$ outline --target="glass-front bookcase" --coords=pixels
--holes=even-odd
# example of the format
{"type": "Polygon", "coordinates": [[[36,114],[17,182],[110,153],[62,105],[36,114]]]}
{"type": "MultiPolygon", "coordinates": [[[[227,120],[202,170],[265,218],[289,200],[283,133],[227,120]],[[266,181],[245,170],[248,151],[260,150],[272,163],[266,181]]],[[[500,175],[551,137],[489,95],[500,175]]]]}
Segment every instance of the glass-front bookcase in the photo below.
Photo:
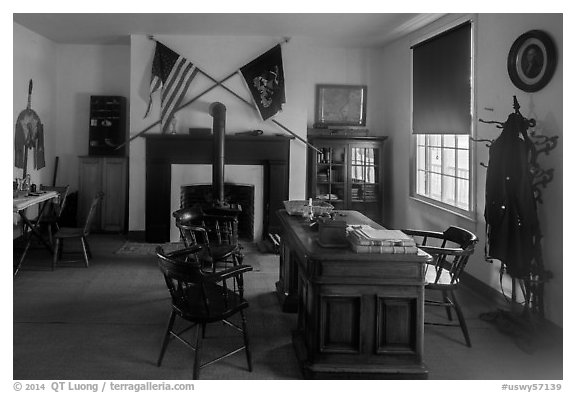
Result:
{"type": "Polygon", "coordinates": [[[321,152],[309,148],[308,175],[308,198],[330,202],[336,209],[345,210],[357,210],[377,222],[382,222],[382,170],[382,148],[385,137],[351,137],[329,136],[313,136],[309,135],[307,140],[321,152]]]}

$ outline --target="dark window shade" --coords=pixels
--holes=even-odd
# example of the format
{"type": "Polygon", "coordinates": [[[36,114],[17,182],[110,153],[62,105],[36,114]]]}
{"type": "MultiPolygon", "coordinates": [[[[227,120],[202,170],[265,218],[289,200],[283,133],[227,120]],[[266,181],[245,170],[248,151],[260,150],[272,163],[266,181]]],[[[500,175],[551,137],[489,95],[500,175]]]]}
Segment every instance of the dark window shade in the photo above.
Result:
{"type": "Polygon", "coordinates": [[[412,47],[413,53],[413,134],[470,134],[471,111],[471,23],[468,22],[412,47]]]}

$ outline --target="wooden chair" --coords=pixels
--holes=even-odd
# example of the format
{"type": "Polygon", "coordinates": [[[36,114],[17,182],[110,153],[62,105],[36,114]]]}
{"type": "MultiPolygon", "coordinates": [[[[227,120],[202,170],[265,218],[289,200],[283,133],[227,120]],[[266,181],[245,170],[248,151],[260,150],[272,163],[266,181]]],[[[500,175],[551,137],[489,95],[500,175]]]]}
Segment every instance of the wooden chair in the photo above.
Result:
{"type": "Polygon", "coordinates": [[[242,264],[243,260],[243,256],[237,234],[237,217],[222,215],[213,215],[207,214],[197,207],[186,207],[173,212],[173,217],[178,228],[185,247],[190,247],[196,245],[201,245],[205,246],[201,251],[192,257],[198,261],[202,262],[203,268],[210,268],[214,273],[218,267],[223,265],[225,269],[230,261],[234,265],[242,264]]]}
{"type": "Polygon", "coordinates": [[[441,293],[442,297],[441,301],[425,298],[425,305],[432,306],[440,306],[446,309],[448,319],[452,321],[451,308],[455,310],[458,319],[458,323],[425,322],[425,324],[447,326],[460,326],[464,336],[467,346],[471,348],[471,340],[461,308],[456,298],[455,292],[459,285],[460,277],[466,266],[470,257],[474,252],[478,239],[476,235],[462,228],[450,226],[446,231],[440,232],[405,229],[403,232],[416,238],[419,248],[431,255],[434,259],[426,267],[426,292],[436,291],[441,293]]]}
{"type": "Polygon", "coordinates": [[[244,265],[235,266],[215,273],[203,271],[199,263],[195,262],[191,256],[200,252],[204,246],[196,245],[191,247],[179,250],[166,254],[161,246],[157,247],[156,252],[158,259],[158,264],[163,274],[172,300],[170,318],[162,342],[157,365],[160,366],[170,338],[176,338],[195,351],[193,371],[193,379],[198,379],[200,369],[243,350],[245,351],[248,368],[252,372],[252,363],[244,311],[249,305],[243,296],[243,274],[252,270],[252,266],[244,265]],[[205,334],[206,325],[215,322],[221,322],[241,332],[243,336],[243,345],[222,355],[217,358],[201,364],[201,356],[202,340],[205,334]],[[187,327],[176,332],[174,328],[176,316],[190,323],[187,327]],[[191,343],[183,337],[183,333],[189,330],[196,326],[195,343],[191,343]],[[237,314],[240,314],[241,326],[229,319],[237,314]],[[225,282],[231,279],[235,281],[234,290],[230,289],[225,282]]]}
{"type": "MultiPolygon", "coordinates": [[[[86,267],[89,267],[89,260],[92,256],[87,238],[90,233],[92,222],[96,214],[97,209],[103,198],[104,194],[103,192],[98,192],[92,201],[84,225],[81,227],[62,227],[54,234],[55,242],[52,269],[57,265],[63,252],[64,242],[65,239],[79,239],[82,247],[83,260],[86,267]]],[[[68,260],[64,262],[78,262],[78,260],[68,260]]]]}
{"type": "Polygon", "coordinates": [[[50,186],[40,185],[39,191],[55,191],[59,194],[58,199],[52,201],[48,201],[49,205],[45,213],[41,218],[39,223],[41,227],[47,227],[50,243],[54,244],[53,232],[59,230],[59,221],[62,213],[65,207],[69,190],[69,185],[63,186],[50,186]]]}

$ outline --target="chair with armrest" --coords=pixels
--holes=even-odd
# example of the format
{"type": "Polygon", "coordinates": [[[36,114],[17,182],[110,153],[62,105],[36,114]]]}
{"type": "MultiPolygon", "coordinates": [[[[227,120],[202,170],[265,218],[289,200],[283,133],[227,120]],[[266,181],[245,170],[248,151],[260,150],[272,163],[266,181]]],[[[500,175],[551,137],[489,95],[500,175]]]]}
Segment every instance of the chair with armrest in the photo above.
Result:
{"type": "Polygon", "coordinates": [[[199,379],[200,369],[227,357],[244,350],[249,371],[252,372],[252,363],[244,311],[250,304],[244,299],[243,288],[243,274],[252,270],[252,266],[244,265],[239,265],[214,273],[203,270],[200,265],[192,256],[202,251],[204,246],[196,245],[166,254],[160,245],[156,250],[158,264],[166,282],[171,298],[171,312],[166,330],[163,337],[157,365],[160,366],[170,339],[176,338],[195,351],[193,371],[193,379],[199,379]],[[206,325],[215,322],[221,322],[241,332],[243,337],[243,345],[224,354],[215,359],[201,364],[201,351],[206,325]],[[177,332],[174,328],[176,316],[192,324],[177,332]],[[191,343],[183,337],[183,333],[189,330],[196,326],[195,343],[191,343]],[[230,319],[239,313],[241,327],[230,319]],[[234,280],[233,289],[228,287],[227,280],[234,280]]]}
{"type": "Polygon", "coordinates": [[[459,326],[463,333],[467,346],[471,348],[471,340],[461,308],[456,298],[455,292],[459,285],[460,277],[466,266],[470,257],[474,252],[478,239],[473,233],[455,226],[451,226],[443,232],[427,231],[407,229],[402,231],[415,238],[419,248],[428,253],[434,258],[426,267],[426,292],[435,291],[441,293],[442,300],[425,299],[425,306],[440,306],[446,309],[448,319],[452,321],[451,308],[455,310],[458,319],[458,323],[425,322],[425,324],[447,326],[459,326]]]}
{"type": "MultiPolygon", "coordinates": [[[[60,260],[60,258],[63,253],[64,241],[66,239],[79,239],[82,247],[83,262],[87,268],[89,265],[89,260],[92,256],[87,238],[90,233],[92,222],[96,214],[97,209],[104,196],[104,192],[98,192],[92,200],[84,225],[81,227],[62,227],[54,234],[55,242],[52,267],[53,270],[60,260]]],[[[78,260],[68,260],[64,262],[78,262],[78,260]]]]}
{"type": "Polygon", "coordinates": [[[180,233],[180,236],[184,243],[185,247],[189,247],[200,244],[205,246],[199,253],[192,256],[197,260],[202,262],[203,268],[210,268],[215,272],[218,266],[223,265],[227,267],[230,260],[233,265],[243,264],[243,256],[237,235],[237,217],[222,215],[215,215],[207,214],[201,209],[195,206],[182,208],[172,213],[180,233]]]}

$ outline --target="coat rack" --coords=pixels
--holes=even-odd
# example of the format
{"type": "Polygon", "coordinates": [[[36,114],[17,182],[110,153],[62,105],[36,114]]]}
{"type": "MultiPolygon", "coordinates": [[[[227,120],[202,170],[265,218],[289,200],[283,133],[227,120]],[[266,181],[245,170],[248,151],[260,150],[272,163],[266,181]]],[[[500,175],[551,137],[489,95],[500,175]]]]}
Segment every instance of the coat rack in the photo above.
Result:
{"type": "MultiPolygon", "coordinates": [[[[538,162],[538,156],[543,153],[549,155],[550,151],[557,147],[558,140],[558,136],[549,137],[544,135],[538,135],[535,130],[531,130],[529,134],[524,136],[532,147],[531,152],[532,153],[530,162],[532,166],[531,170],[533,178],[533,183],[532,185],[536,201],[541,204],[543,203],[542,196],[542,188],[546,188],[547,184],[553,180],[554,174],[554,169],[543,169],[538,162]]],[[[516,96],[512,96],[514,101],[513,106],[516,114],[524,118],[526,126],[532,128],[536,126],[536,121],[533,119],[527,119],[522,116],[519,110],[520,106],[517,100],[516,96]]],[[[490,121],[479,119],[479,122],[487,124],[496,124],[496,128],[503,129],[505,122],[494,121],[490,121]]],[[[485,142],[486,147],[490,147],[494,141],[493,139],[481,139],[469,138],[475,142],[485,142]]],[[[486,163],[480,162],[481,167],[487,168],[486,163]]]]}
{"type": "MultiPolygon", "coordinates": [[[[552,273],[544,268],[541,246],[541,236],[539,230],[535,240],[534,255],[534,263],[530,265],[530,270],[527,276],[519,278],[512,277],[512,286],[511,301],[513,305],[518,304],[516,290],[518,283],[524,298],[524,302],[521,319],[509,312],[499,311],[495,313],[487,313],[480,315],[481,319],[496,321],[499,326],[505,326],[509,330],[511,325],[516,325],[518,330],[514,331],[515,338],[518,344],[525,348],[531,348],[532,336],[534,332],[534,326],[532,320],[532,315],[537,315],[542,321],[544,317],[544,284],[552,278],[552,273]]],[[[536,134],[535,130],[527,131],[535,126],[537,122],[533,119],[527,119],[520,112],[520,106],[515,95],[513,101],[514,112],[508,117],[518,122],[519,130],[529,150],[529,169],[531,177],[531,188],[534,200],[539,204],[543,204],[542,191],[554,178],[554,169],[544,169],[538,162],[538,157],[543,153],[547,155],[557,146],[558,136],[550,137],[536,134]]],[[[487,124],[495,124],[496,128],[503,129],[506,123],[497,121],[479,119],[480,122],[487,124]]],[[[496,139],[480,139],[470,138],[475,142],[484,142],[489,149],[496,139]]],[[[501,281],[504,271],[504,262],[501,271],[501,281]]],[[[488,165],[481,162],[481,166],[488,168],[488,165]]]]}

